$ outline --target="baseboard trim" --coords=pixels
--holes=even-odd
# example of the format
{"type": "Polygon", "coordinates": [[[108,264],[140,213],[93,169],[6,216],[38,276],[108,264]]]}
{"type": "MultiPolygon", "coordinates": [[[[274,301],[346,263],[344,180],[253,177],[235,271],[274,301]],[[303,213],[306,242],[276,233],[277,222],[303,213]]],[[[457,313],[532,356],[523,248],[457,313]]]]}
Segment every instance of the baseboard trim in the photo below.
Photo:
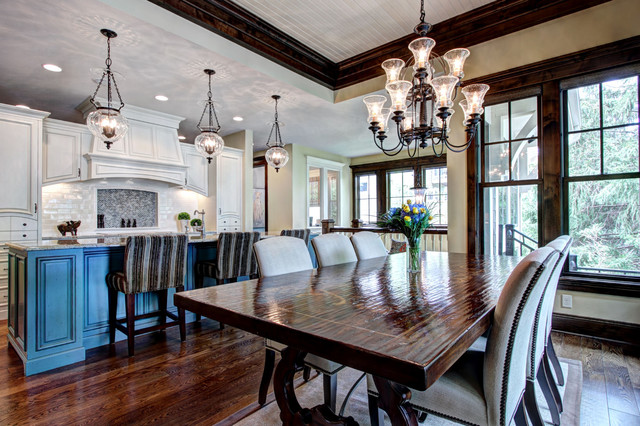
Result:
{"type": "Polygon", "coordinates": [[[555,313],[553,315],[553,329],[559,331],[614,341],[634,346],[640,346],[640,342],[638,338],[640,335],[640,324],[635,324],[570,315],[555,313]]]}

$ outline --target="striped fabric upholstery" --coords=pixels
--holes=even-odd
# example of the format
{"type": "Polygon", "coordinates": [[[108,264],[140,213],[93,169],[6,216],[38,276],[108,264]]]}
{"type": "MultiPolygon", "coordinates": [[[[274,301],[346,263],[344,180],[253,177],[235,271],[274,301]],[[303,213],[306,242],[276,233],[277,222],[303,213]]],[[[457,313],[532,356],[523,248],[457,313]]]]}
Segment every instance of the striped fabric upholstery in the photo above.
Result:
{"type": "Polygon", "coordinates": [[[150,292],[175,287],[183,287],[185,282],[185,268],[187,257],[187,248],[188,242],[186,234],[170,234],[168,235],[140,235],[127,238],[125,246],[124,272],[118,272],[107,274],[106,281],[108,286],[126,294],[150,292]]]}
{"type": "Polygon", "coordinates": [[[308,246],[310,237],[310,230],[308,229],[293,229],[289,230],[282,230],[280,235],[283,236],[288,236],[302,239],[304,240],[306,245],[308,246]]]}
{"type": "Polygon", "coordinates": [[[205,276],[214,278],[218,280],[254,275],[258,273],[258,266],[257,261],[253,252],[253,244],[260,240],[260,232],[235,232],[233,233],[220,233],[218,241],[216,258],[215,263],[209,261],[199,262],[196,266],[196,273],[205,276]]]}

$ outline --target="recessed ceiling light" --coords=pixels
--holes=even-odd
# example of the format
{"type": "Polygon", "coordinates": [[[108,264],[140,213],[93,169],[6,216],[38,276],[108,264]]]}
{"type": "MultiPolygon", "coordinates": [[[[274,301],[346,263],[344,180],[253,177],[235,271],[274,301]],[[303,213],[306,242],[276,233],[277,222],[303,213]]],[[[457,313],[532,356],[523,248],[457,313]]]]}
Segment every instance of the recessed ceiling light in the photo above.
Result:
{"type": "Polygon", "coordinates": [[[24,109],[29,109],[31,108],[26,105],[16,105],[16,107],[24,109]]]}
{"type": "Polygon", "coordinates": [[[243,117],[239,116],[234,116],[233,119],[235,121],[239,121],[237,122],[243,121],[243,117]]]}
{"type": "Polygon", "coordinates": [[[62,68],[54,64],[44,64],[42,65],[44,69],[53,72],[61,72],[62,70],[62,68]]]}
{"type": "Polygon", "coordinates": [[[156,100],[161,101],[168,101],[169,98],[167,96],[161,95],[156,95],[155,98],[156,100]]]}
{"type": "Polygon", "coordinates": [[[179,135],[178,138],[180,140],[185,140],[186,138],[185,136],[181,135],[179,135]]]}

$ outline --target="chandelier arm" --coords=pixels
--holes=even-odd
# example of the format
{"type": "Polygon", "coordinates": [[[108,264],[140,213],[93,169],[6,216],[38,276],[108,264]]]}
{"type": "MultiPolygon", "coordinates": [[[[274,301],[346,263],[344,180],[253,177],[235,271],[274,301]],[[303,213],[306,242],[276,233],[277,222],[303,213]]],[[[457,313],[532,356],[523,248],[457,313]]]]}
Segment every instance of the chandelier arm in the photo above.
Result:
{"type": "MultiPolygon", "coordinates": [[[[385,153],[394,151],[399,150],[398,153],[402,148],[402,144],[400,141],[395,147],[391,148],[385,148],[384,145],[384,140],[382,141],[378,141],[376,137],[375,133],[373,133],[373,139],[375,144],[377,148],[381,150],[385,153]]],[[[390,155],[397,155],[397,151],[396,153],[390,155]]]]}
{"type": "Polygon", "coordinates": [[[413,153],[411,150],[411,144],[408,144],[407,147],[407,153],[410,158],[411,158],[415,157],[417,152],[418,152],[418,145],[417,141],[414,141],[413,148],[413,153]]]}
{"type": "Polygon", "coordinates": [[[432,136],[432,149],[434,153],[435,156],[439,158],[440,157],[443,155],[444,151],[444,144],[443,144],[441,139],[439,139],[437,143],[436,143],[434,138],[432,136]],[[436,150],[436,146],[440,146],[440,151],[439,154],[436,150]]]}

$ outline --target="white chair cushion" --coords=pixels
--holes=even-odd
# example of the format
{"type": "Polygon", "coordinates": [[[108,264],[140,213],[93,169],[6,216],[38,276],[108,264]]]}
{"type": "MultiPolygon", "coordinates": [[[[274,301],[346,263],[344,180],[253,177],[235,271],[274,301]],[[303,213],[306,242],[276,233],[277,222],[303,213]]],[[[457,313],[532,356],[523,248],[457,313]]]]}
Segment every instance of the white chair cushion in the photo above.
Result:
{"type": "Polygon", "coordinates": [[[261,277],[266,277],[279,275],[313,269],[310,254],[306,245],[302,239],[293,237],[282,236],[261,240],[255,243],[253,248],[257,258],[261,277]]]}
{"type": "Polygon", "coordinates": [[[369,231],[355,232],[351,237],[351,241],[355,250],[358,260],[362,260],[379,257],[387,256],[388,253],[380,237],[375,233],[369,231]]]}
{"type": "Polygon", "coordinates": [[[323,267],[352,262],[356,262],[358,259],[352,244],[347,236],[335,233],[330,233],[318,236],[311,240],[318,262],[318,267],[323,267]]]}
{"type": "MultiPolygon", "coordinates": [[[[484,352],[468,351],[442,376],[429,388],[425,391],[419,391],[411,390],[412,397],[409,403],[415,409],[428,412],[437,416],[455,420],[462,423],[484,426],[488,425],[486,406],[484,397],[482,376],[484,352]]],[[[367,374],[367,390],[374,395],[378,395],[372,376],[367,374]]]]}
{"type": "MultiPolygon", "coordinates": [[[[331,375],[335,374],[343,368],[345,367],[338,363],[333,362],[309,353],[308,353],[304,360],[306,365],[321,372],[325,374],[331,375]]],[[[265,347],[280,353],[286,348],[286,345],[282,344],[271,339],[265,339],[265,347]]]]}

